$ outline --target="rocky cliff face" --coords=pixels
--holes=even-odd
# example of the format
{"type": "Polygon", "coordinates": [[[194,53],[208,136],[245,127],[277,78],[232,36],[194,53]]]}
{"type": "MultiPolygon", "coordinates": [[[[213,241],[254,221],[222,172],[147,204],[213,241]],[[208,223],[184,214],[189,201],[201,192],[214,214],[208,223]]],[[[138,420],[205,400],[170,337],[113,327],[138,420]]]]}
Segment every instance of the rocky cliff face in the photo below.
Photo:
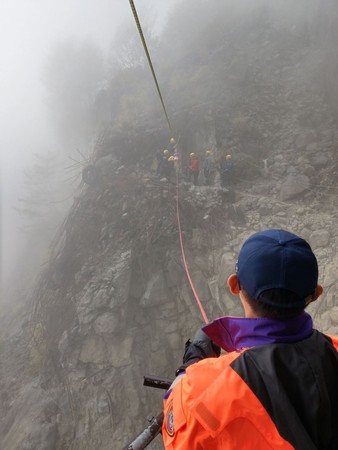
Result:
{"type": "MultiPolygon", "coordinates": [[[[53,243],[50,261],[40,275],[31,299],[29,313],[26,306],[1,318],[1,448],[8,450],[119,449],[146,425],[146,416],[160,411],[162,392],[141,386],[144,374],[172,377],[180,362],[185,342],[203,322],[183,269],[176,218],[176,187],[174,182],[161,181],[154,175],[149,158],[132,165],[124,165],[106,140],[104,149],[95,156],[95,165],[100,173],[99,182],[90,186],[84,185],[53,243]]],[[[195,187],[181,177],[179,200],[184,245],[191,276],[209,318],[224,314],[242,314],[238,301],[227,292],[226,279],[234,270],[237,253],[244,239],[254,231],[270,227],[286,228],[308,239],[319,260],[321,281],[325,291],[324,297],[310,307],[316,324],[323,332],[338,334],[338,308],[336,300],[338,257],[337,204],[337,156],[338,126],[326,92],[317,80],[319,70],[312,52],[296,52],[290,47],[278,53],[269,36],[256,48],[253,35],[252,48],[255,53],[249,73],[248,87],[234,111],[219,111],[212,121],[206,114],[206,125],[198,130],[187,131],[182,142],[182,152],[188,153],[183,143],[188,142],[200,151],[211,142],[219,149],[231,141],[236,167],[233,192],[221,187],[217,176],[214,186],[203,186],[204,180],[200,175],[201,186],[195,187]]],[[[161,440],[157,439],[149,448],[162,449],[161,440]]]]}
{"type": "MultiPolygon", "coordinates": [[[[8,365],[12,355],[4,353],[2,372],[2,392],[5,397],[2,422],[3,448],[48,449],[56,448],[93,449],[120,448],[146,424],[146,416],[161,409],[161,392],[142,386],[142,376],[148,373],[171,378],[180,360],[185,341],[203,321],[188,284],[181,261],[175,211],[175,186],[155,179],[147,174],[140,172],[121,176],[106,184],[104,190],[86,189],[77,201],[58,238],[58,248],[41,277],[35,293],[32,320],[24,323],[20,336],[11,336],[9,345],[16,350],[16,363],[8,365]],[[13,381],[9,374],[11,370],[23,371],[13,381]],[[132,191],[124,195],[127,186],[132,191]]],[[[224,314],[242,314],[239,305],[226,291],[226,278],[234,269],[236,255],[241,243],[252,231],[268,227],[283,227],[294,231],[309,239],[319,259],[326,296],[312,307],[317,325],[326,332],[336,333],[338,326],[338,308],[335,302],[338,236],[335,225],[335,197],[326,185],[313,184],[304,170],[325,172],[331,170],[328,162],[317,169],[313,162],[303,163],[304,157],[296,155],[292,164],[284,162],[291,155],[281,152],[274,156],[267,173],[252,181],[250,187],[239,178],[235,188],[236,202],[230,203],[225,189],[218,187],[196,187],[182,181],[180,199],[183,234],[191,276],[209,318],[224,314]],[[309,180],[299,185],[299,175],[309,180]],[[294,185],[289,179],[296,174],[294,185]],[[286,186],[289,197],[285,198],[286,186]]],[[[315,136],[330,148],[322,154],[330,161],[334,150],[328,142],[328,133],[336,132],[330,127],[315,136]]],[[[162,448],[159,439],[149,448],[162,448]]],[[[300,136],[294,136],[294,145],[300,136]]],[[[114,162],[110,166],[114,174],[114,162]]]]}

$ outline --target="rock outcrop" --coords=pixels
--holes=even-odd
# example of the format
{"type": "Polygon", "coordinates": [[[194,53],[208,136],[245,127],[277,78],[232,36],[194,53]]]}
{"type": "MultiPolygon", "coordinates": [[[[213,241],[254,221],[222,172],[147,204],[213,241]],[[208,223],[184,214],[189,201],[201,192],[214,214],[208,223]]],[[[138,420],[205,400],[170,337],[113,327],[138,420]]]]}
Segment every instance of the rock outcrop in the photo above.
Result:
{"type": "MultiPolygon", "coordinates": [[[[100,175],[97,183],[83,187],[53,243],[50,260],[40,275],[31,298],[29,313],[26,306],[1,318],[1,341],[0,391],[3,406],[0,413],[0,446],[6,450],[26,449],[43,450],[92,450],[119,449],[147,424],[147,416],[158,412],[162,405],[162,392],[141,386],[144,374],[172,377],[181,359],[185,341],[194,334],[203,321],[187,279],[181,257],[176,212],[176,186],[174,181],[159,180],[149,168],[157,165],[145,158],[128,165],[106,142],[104,153],[96,155],[94,165],[100,175]]],[[[208,111],[205,128],[185,130],[186,142],[215,144],[217,158],[221,151],[232,149],[236,167],[233,187],[229,189],[220,187],[218,175],[213,186],[204,186],[204,175],[200,175],[201,186],[193,186],[181,176],[179,200],[183,243],[191,276],[209,319],[224,314],[240,315],[242,311],[238,300],[230,296],[226,286],[227,277],[234,271],[237,254],[242,243],[252,232],[271,227],[288,229],[309,240],[319,260],[321,280],[325,293],[322,299],[310,306],[316,325],[325,332],[338,334],[337,286],[338,282],[338,231],[336,225],[338,199],[335,180],[337,175],[338,127],[333,109],[318,80],[318,63],[310,43],[298,44],[305,37],[294,29],[282,47],[277,24],[272,24],[260,32],[251,33],[250,39],[241,47],[234,30],[229,31],[228,47],[236,49],[238,71],[247,68],[242,94],[234,99],[235,107],[228,111],[218,110],[212,122],[208,111]]],[[[149,448],[162,449],[161,440],[157,439],[149,448]]],[[[221,46],[218,55],[228,54],[221,46]]],[[[183,156],[190,150],[182,146],[183,156]]]]}

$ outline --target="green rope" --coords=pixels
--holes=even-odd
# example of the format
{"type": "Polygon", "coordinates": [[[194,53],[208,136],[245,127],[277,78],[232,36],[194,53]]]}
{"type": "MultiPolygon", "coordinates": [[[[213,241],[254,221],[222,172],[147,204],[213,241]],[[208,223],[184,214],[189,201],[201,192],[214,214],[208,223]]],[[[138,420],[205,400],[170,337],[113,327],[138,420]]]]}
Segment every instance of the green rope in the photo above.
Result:
{"type": "Polygon", "coordinates": [[[148,61],[157,90],[166,118],[169,128],[171,137],[173,135],[171,124],[165,107],[165,105],[163,99],[157,79],[153,66],[148,49],[146,43],[141,26],[137,13],[133,0],[129,0],[130,5],[134,16],[135,20],[141,39],[148,61]]]}

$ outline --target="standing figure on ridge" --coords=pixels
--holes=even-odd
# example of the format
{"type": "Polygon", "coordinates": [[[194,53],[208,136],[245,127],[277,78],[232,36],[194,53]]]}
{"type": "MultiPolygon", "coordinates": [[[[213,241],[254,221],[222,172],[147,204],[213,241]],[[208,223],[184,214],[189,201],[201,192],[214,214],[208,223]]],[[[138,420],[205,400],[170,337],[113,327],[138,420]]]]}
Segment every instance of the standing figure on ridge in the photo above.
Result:
{"type": "Polygon", "coordinates": [[[232,186],[233,185],[233,181],[234,163],[230,154],[226,155],[226,156],[222,155],[220,159],[219,166],[220,176],[221,182],[221,186],[224,187],[232,186]]]}
{"type": "Polygon", "coordinates": [[[199,160],[195,153],[193,152],[188,156],[190,156],[189,173],[191,175],[193,175],[193,181],[195,186],[198,186],[198,180],[200,169],[199,160]]]}
{"type": "Polygon", "coordinates": [[[176,142],[174,138],[171,138],[168,146],[169,153],[170,155],[174,155],[175,151],[177,147],[176,142]]]}
{"type": "Polygon", "coordinates": [[[165,178],[169,179],[169,172],[170,168],[168,160],[169,156],[169,152],[168,149],[164,149],[162,153],[162,155],[159,166],[159,178],[161,178],[165,177],[165,178]]]}

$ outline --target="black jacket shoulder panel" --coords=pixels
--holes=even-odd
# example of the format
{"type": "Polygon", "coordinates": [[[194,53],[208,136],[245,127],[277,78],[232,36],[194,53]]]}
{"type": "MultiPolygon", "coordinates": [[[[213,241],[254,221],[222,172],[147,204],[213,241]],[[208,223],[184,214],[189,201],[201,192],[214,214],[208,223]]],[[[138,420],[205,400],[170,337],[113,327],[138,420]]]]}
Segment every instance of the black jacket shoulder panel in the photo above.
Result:
{"type": "Polygon", "coordinates": [[[255,347],[245,351],[230,365],[256,395],[275,424],[282,437],[288,441],[298,450],[338,450],[338,354],[329,337],[315,330],[311,337],[302,341],[291,344],[272,344],[255,347]]]}

